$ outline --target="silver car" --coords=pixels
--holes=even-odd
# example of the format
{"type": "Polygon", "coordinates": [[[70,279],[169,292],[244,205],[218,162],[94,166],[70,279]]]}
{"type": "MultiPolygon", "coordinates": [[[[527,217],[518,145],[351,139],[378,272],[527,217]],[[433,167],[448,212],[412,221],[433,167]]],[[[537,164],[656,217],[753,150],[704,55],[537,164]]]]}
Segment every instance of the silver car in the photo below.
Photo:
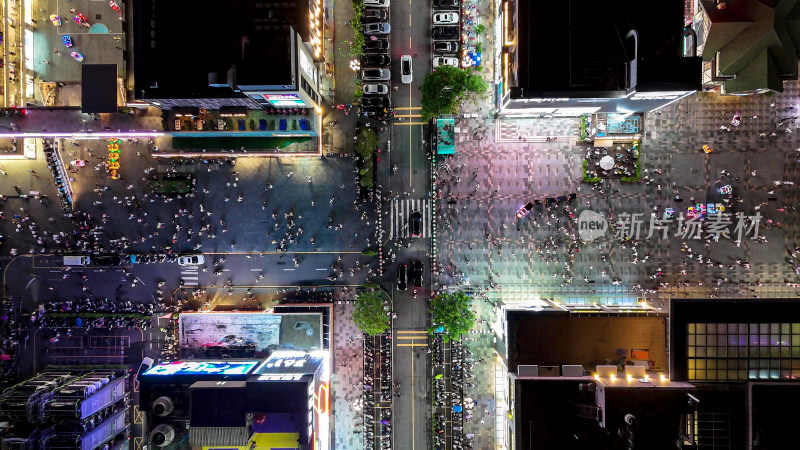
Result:
{"type": "Polygon", "coordinates": [[[362,90],[364,95],[387,95],[389,91],[387,84],[377,83],[374,84],[363,84],[362,90]]]}
{"type": "Polygon", "coordinates": [[[391,78],[390,70],[387,69],[370,68],[366,69],[361,69],[361,79],[364,81],[389,81],[391,78]]]}
{"type": "Polygon", "coordinates": [[[413,75],[412,60],[410,55],[403,55],[401,58],[401,79],[402,83],[406,84],[410,84],[413,80],[413,75]]]}
{"type": "Polygon", "coordinates": [[[390,33],[391,29],[389,22],[378,22],[376,23],[368,23],[364,25],[364,35],[385,35],[390,33]]]}

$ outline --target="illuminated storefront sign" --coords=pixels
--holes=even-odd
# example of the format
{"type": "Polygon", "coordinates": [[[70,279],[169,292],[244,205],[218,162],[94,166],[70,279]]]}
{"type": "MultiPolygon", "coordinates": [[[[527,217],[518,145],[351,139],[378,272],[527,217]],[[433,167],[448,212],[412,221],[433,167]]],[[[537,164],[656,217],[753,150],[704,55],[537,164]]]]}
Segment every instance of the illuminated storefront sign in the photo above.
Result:
{"type": "Polygon", "coordinates": [[[108,161],[108,168],[110,172],[110,178],[115,180],[119,178],[118,171],[120,168],[119,159],[120,155],[120,151],[119,146],[122,141],[119,139],[110,139],[107,146],[109,152],[108,161]]]}
{"type": "Polygon", "coordinates": [[[260,361],[174,361],[176,362],[163,363],[156,366],[145,372],[142,376],[157,375],[245,375],[251,371],[260,361]]]}
{"type": "Polygon", "coordinates": [[[298,381],[302,379],[306,374],[294,374],[280,375],[274,374],[276,375],[262,375],[258,376],[257,381],[298,381]]]}
{"type": "Polygon", "coordinates": [[[263,94],[263,97],[272,105],[278,107],[305,106],[305,102],[301,99],[299,95],[295,94],[263,94]]]}
{"type": "Polygon", "coordinates": [[[327,358],[329,353],[325,351],[306,352],[300,351],[276,351],[253,372],[257,374],[316,374],[327,358]]]}

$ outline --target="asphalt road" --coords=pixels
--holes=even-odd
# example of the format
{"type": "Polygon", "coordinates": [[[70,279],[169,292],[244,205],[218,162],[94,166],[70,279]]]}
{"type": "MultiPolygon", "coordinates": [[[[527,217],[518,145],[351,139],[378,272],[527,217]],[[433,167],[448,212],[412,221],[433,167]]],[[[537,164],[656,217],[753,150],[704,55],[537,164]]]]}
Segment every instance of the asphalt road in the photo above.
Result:
{"type": "MultiPolygon", "coordinates": [[[[395,0],[391,6],[391,46],[393,85],[400,87],[393,94],[393,103],[396,114],[392,129],[391,163],[397,165],[399,171],[390,178],[391,191],[402,199],[427,199],[430,185],[430,172],[423,148],[422,121],[420,114],[420,87],[425,75],[431,71],[431,3],[395,0]],[[412,55],[413,81],[409,84],[402,84],[400,78],[400,63],[402,55],[412,55]]],[[[400,382],[400,396],[393,399],[393,419],[394,447],[399,450],[428,448],[429,422],[428,382],[430,370],[426,356],[427,336],[424,331],[427,327],[427,288],[418,289],[416,299],[410,286],[408,291],[396,290],[396,264],[418,259],[425,264],[424,286],[430,284],[430,261],[425,254],[430,248],[430,239],[410,238],[411,246],[400,245],[395,262],[386,266],[387,286],[391,286],[393,310],[396,315],[393,325],[393,379],[400,382]]]]}
{"type": "Polygon", "coordinates": [[[173,263],[139,264],[111,267],[72,267],[67,273],[62,270],[59,256],[20,256],[11,261],[4,272],[5,295],[23,299],[23,311],[32,311],[40,303],[62,298],[74,298],[84,294],[83,285],[95,297],[104,297],[142,302],[158,302],[158,281],[166,281],[162,289],[166,297],[179,287],[182,279],[185,288],[210,289],[221,286],[229,280],[235,291],[251,288],[256,295],[273,295],[278,289],[299,286],[316,287],[358,285],[364,283],[369,269],[375,266],[374,257],[363,256],[358,252],[324,252],[284,253],[266,252],[249,254],[243,253],[231,253],[205,254],[205,264],[194,268],[173,263]],[[329,266],[336,263],[345,269],[336,281],[330,281],[326,278],[335,272],[329,266]],[[216,267],[223,272],[218,276],[214,275],[215,269],[214,262],[222,259],[226,261],[216,267]],[[295,267],[292,258],[297,258],[299,265],[295,267]],[[355,269],[351,277],[349,269],[355,269]],[[263,278],[258,279],[259,274],[264,274],[263,278]]]}

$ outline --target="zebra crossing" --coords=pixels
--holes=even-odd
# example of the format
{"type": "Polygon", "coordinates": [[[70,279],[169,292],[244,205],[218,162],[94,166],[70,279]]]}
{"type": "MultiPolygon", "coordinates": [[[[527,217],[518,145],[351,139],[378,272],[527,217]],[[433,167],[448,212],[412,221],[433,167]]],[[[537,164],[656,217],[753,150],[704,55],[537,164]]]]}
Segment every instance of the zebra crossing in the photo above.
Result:
{"type": "Polygon", "coordinates": [[[181,278],[184,286],[199,286],[199,276],[198,274],[199,266],[181,266],[181,278]]]}
{"type": "Polygon", "coordinates": [[[431,207],[429,199],[404,199],[400,200],[394,200],[392,203],[390,217],[390,238],[404,238],[411,237],[411,231],[410,216],[415,212],[420,212],[422,216],[421,233],[421,238],[430,238],[431,234],[431,207]]]}

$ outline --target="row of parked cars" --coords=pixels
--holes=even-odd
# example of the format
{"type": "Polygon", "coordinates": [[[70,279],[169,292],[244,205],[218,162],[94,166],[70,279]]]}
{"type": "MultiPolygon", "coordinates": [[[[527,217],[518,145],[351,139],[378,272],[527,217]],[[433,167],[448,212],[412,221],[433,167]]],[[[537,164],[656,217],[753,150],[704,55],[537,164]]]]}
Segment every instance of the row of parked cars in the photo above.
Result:
{"type": "Polygon", "coordinates": [[[389,96],[389,83],[383,83],[391,81],[391,58],[389,54],[389,41],[388,36],[392,30],[389,21],[389,0],[364,0],[365,9],[362,14],[363,31],[365,35],[364,54],[361,58],[361,71],[362,89],[364,96],[360,101],[362,114],[369,117],[381,116],[391,110],[391,100],[389,96]]]}
{"type": "Polygon", "coordinates": [[[443,66],[450,66],[459,67],[460,31],[460,0],[433,0],[434,12],[432,18],[433,23],[432,30],[433,47],[432,52],[433,58],[432,63],[433,69],[443,66]]]}

